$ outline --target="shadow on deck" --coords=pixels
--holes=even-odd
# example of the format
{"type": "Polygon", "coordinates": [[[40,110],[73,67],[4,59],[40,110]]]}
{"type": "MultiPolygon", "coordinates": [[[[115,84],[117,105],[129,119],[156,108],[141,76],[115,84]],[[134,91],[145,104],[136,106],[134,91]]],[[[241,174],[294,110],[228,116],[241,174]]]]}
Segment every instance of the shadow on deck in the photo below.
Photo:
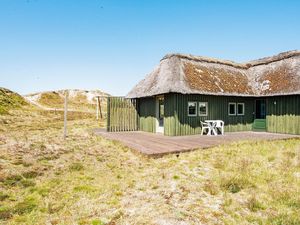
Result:
{"type": "Polygon", "coordinates": [[[173,153],[177,153],[195,150],[196,149],[202,149],[230,143],[238,141],[253,140],[251,141],[268,140],[276,140],[283,139],[300,138],[300,135],[279,134],[275,133],[259,132],[233,132],[227,133],[222,136],[203,136],[199,135],[185,136],[177,136],[173,137],[167,136],[160,134],[149,133],[140,131],[128,132],[108,132],[104,129],[95,129],[94,131],[96,135],[99,135],[111,140],[116,140],[120,142],[124,145],[141,153],[151,156],[160,156],[166,154],[173,153]]]}

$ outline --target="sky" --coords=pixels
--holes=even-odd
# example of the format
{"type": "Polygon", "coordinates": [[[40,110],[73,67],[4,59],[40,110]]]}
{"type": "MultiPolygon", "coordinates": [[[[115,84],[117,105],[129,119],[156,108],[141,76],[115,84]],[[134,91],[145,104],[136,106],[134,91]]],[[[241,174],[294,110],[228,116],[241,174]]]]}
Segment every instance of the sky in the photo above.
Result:
{"type": "Polygon", "coordinates": [[[120,96],[126,95],[134,85],[153,70],[163,56],[169,53],[183,53],[225,59],[242,62],[276,54],[289,50],[300,49],[300,0],[264,0],[239,1],[229,0],[111,0],[0,0],[0,87],[5,87],[22,94],[62,89],[100,89],[113,95],[120,96]]]}

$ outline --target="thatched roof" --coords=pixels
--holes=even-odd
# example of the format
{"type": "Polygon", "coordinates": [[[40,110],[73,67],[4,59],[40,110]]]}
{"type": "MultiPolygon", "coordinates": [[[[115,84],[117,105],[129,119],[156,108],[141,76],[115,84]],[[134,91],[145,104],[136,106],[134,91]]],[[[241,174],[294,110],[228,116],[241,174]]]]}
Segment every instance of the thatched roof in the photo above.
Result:
{"type": "Polygon", "coordinates": [[[274,56],[252,61],[245,63],[236,63],[232,61],[222,60],[211,58],[180,54],[171,54],[167,55],[161,60],[159,65],[130,91],[127,96],[129,98],[137,98],[156,95],[173,92],[177,93],[188,94],[228,95],[229,96],[264,96],[283,95],[300,94],[300,51],[289,51],[274,56]]]}

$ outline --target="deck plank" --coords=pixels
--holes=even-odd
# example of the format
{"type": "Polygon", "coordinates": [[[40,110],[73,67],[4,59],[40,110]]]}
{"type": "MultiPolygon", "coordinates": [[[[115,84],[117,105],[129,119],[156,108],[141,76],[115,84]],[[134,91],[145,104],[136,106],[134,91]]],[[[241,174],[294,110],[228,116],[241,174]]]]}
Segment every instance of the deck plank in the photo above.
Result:
{"type": "Polygon", "coordinates": [[[94,129],[94,134],[99,135],[111,140],[115,140],[120,142],[124,145],[137,151],[147,155],[152,155],[152,156],[172,153],[176,153],[198,149],[212,147],[233,142],[247,140],[259,141],[260,140],[271,140],[282,139],[299,138],[300,140],[300,135],[279,134],[263,132],[235,132],[227,133],[222,136],[203,136],[199,135],[185,136],[177,136],[175,137],[165,136],[161,134],[156,134],[138,131],[126,132],[107,132],[103,129],[94,129]]]}

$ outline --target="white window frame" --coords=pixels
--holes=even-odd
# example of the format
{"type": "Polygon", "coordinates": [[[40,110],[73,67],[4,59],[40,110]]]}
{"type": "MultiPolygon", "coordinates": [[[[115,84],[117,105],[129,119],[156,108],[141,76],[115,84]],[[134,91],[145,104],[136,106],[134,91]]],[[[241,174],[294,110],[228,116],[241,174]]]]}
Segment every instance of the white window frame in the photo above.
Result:
{"type": "Polygon", "coordinates": [[[208,116],[208,102],[199,102],[198,105],[198,110],[199,116],[208,116]],[[205,114],[201,114],[200,111],[200,105],[203,104],[204,103],[206,107],[206,111],[205,114]]]}
{"type": "Polygon", "coordinates": [[[234,102],[229,102],[228,105],[228,115],[231,116],[236,116],[237,112],[237,104],[234,102]],[[230,105],[234,105],[235,109],[235,113],[233,114],[230,113],[230,105]]]}
{"type": "Polygon", "coordinates": [[[237,109],[236,107],[237,113],[237,115],[244,116],[245,114],[245,103],[237,103],[237,109]],[[239,105],[242,105],[243,106],[243,110],[242,113],[239,113],[238,111],[239,105]]]}
{"type": "Polygon", "coordinates": [[[197,102],[195,101],[189,101],[188,103],[187,112],[189,117],[193,117],[197,116],[197,102]],[[190,114],[189,111],[189,107],[190,103],[194,103],[195,105],[195,114],[190,114]]]}

